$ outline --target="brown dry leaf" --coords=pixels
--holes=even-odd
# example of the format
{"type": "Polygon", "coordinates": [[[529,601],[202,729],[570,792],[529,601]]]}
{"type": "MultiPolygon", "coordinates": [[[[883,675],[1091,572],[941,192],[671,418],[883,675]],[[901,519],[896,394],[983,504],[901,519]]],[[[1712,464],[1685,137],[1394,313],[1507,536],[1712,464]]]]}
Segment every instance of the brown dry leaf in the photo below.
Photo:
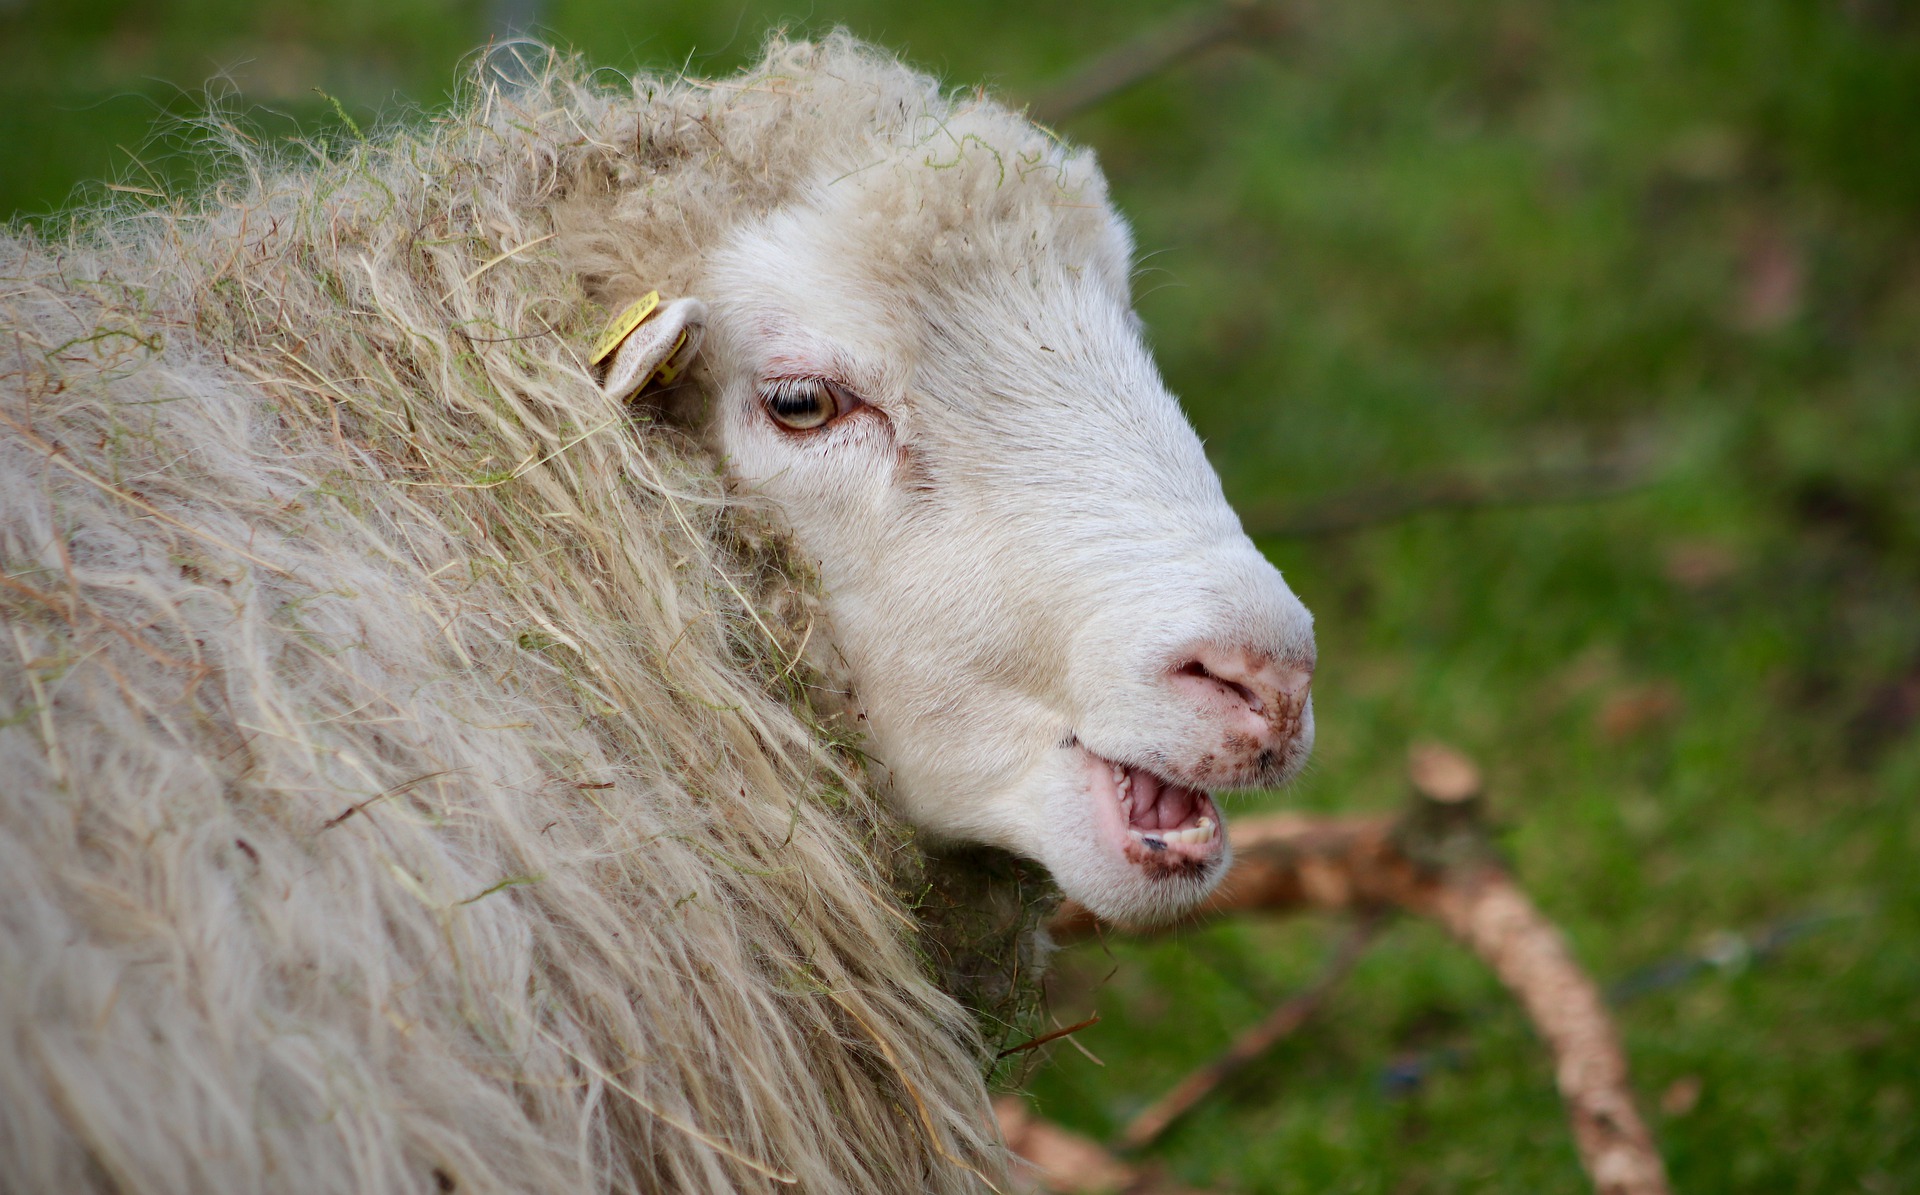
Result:
{"type": "Polygon", "coordinates": [[[1595,720],[1598,731],[1607,741],[1620,742],[1671,722],[1679,715],[1682,705],[1679,693],[1669,682],[1656,682],[1622,689],[1608,696],[1597,712],[1595,720]]]}
{"type": "Polygon", "coordinates": [[[1667,1086],[1660,1096],[1659,1105],[1662,1112],[1669,1117],[1679,1117],[1687,1115],[1697,1106],[1704,1089],[1704,1082],[1699,1075],[1687,1075],[1679,1078],[1667,1086]]]}

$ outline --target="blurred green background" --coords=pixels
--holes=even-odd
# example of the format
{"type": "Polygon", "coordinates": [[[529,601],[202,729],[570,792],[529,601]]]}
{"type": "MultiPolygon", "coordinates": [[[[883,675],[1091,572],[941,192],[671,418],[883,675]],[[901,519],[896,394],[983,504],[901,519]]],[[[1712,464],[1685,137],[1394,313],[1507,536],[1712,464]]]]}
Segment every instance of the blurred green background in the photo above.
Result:
{"type": "MultiPolygon", "coordinates": [[[[1603,981],[1678,963],[1618,1009],[1643,1098],[1682,1192],[1920,1192],[1920,255],[1920,9],[1894,0],[1310,1],[1286,5],[1274,35],[1214,47],[1061,123],[1066,135],[1098,149],[1143,247],[1139,300],[1172,387],[1183,395],[1233,498],[1320,621],[1319,756],[1304,782],[1247,808],[1388,809],[1402,800],[1407,743],[1437,736],[1482,762],[1518,874],[1603,981]],[[1301,534],[1328,497],[1364,514],[1460,486],[1582,491],[1596,461],[1631,483],[1592,500],[1447,510],[1301,534]]],[[[79,179],[166,192],[195,185],[192,118],[215,105],[261,138],[326,137],[446,102],[463,57],[502,28],[529,27],[610,67],[726,72],[753,54],[767,27],[846,25],[948,78],[1025,102],[1114,44],[1156,30],[1185,10],[1136,0],[677,4],[446,0],[0,0],[0,211],[54,221],[79,179]]],[[[1250,1192],[1582,1191],[1584,1185],[1543,1052],[1488,973],[1431,927],[1405,922],[1391,929],[1320,1018],[1174,1129],[1153,1155],[1185,1181],[1250,1192]]],[[[1338,927],[1307,920],[1217,926],[1166,944],[1077,948],[1053,975],[1054,1011],[1064,1025],[1097,1008],[1104,1020],[1077,1038],[1105,1067],[1063,1044],[1026,1081],[1046,1116],[1102,1137],[1315,972],[1338,927]]]]}

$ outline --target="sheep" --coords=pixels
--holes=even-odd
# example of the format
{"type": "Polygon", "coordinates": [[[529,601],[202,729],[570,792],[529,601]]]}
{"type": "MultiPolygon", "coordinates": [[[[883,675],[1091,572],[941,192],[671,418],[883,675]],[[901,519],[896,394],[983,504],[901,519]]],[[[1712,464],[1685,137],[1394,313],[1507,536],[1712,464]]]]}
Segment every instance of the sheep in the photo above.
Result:
{"type": "Polygon", "coordinates": [[[8,357],[0,409],[0,969],[0,1188],[25,1191],[977,1190],[1005,1185],[976,1029],[931,979],[903,898],[922,844],[999,846],[1045,864],[1070,896],[1112,918],[1166,918],[1200,901],[1228,865],[1211,788],[1280,782],[1311,748],[1312,627],[1302,606],[1241,533],[1195,437],[1155,374],[1128,299],[1129,239],[1091,157],[980,95],[958,94],[840,33],[812,43],[773,38],[761,63],[728,80],[641,76],[616,92],[561,57],[517,50],[533,77],[504,87],[494,58],[451,115],[294,164],[230,139],[232,170],[196,203],[101,210],[58,237],[10,229],[0,241],[8,357]],[[601,321],[649,291],[668,298],[596,365],[601,321]]]}

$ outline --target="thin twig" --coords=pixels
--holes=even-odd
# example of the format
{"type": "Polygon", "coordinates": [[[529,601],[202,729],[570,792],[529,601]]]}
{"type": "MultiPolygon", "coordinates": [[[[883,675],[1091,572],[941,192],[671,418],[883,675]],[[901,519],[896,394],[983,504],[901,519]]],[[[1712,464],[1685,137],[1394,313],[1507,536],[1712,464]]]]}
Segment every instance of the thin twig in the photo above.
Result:
{"type": "Polygon", "coordinates": [[[1002,1050],[996,1054],[996,1061],[1006,1058],[1014,1054],[1033,1050],[1041,1046],[1066,1037],[1098,1024],[1101,1018],[1097,1012],[1088,1018],[1078,1023],[1043,1034],[1002,1050]]]}
{"type": "Polygon", "coordinates": [[[1570,468],[1524,470],[1486,478],[1452,476],[1359,489],[1295,506],[1269,505],[1243,511],[1243,522],[1250,535],[1277,538],[1308,538],[1333,535],[1435,512],[1584,503],[1612,499],[1645,488],[1659,477],[1644,461],[1630,458],[1606,458],[1570,468]]]}
{"type": "Polygon", "coordinates": [[[1119,1146],[1132,1151],[1149,1146],[1229,1077],[1254,1061],[1307,1022],[1354,967],[1377,932],[1379,918],[1367,914],[1347,932],[1319,975],[1297,994],[1284,1001],[1254,1026],[1242,1032],[1219,1057],[1191,1073],[1133,1118],[1119,1136],[1119,1146]]]}
{"type": "Polygon", "coordinates": [[[1286,31],[1288,22],[1271,0],[1226,0],[1211,6],[1186,12],[1102,54],[1038,98],[1030,107],[1031,117],[1045,125],[1057,124],[1178,63],[1225,41],[1270,39],[1286,31]]]}
{"type": "Polygon", "coordinates": [[[465,768],[439,770],[417,776],[351,805],[342,812],[322,823],[321,831],[332,829],[376,803],[409,790],[428,781],[456,773],[465,768]]]}

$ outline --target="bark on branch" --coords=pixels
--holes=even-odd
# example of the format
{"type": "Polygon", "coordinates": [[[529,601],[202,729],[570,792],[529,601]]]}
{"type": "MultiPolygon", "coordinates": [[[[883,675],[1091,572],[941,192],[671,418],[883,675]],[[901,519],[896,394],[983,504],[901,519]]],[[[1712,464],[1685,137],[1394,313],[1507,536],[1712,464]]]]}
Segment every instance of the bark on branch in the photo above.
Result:
{"type": "Polygon", "coordinates": [[[1488,871],[1436,889],[1423,913],[1436,919],[1489,964],[1522,1005],[1555,1059],[1555,1076],[1585,1168],[1601,1195],[1666,1195],[1668,1186],[1662,1160],[1633,1100],[1625,1056],[1599,989],[1573,958],[1560,932],[1503,873],[1488,871]]]}
{"type": "MultiPolygon", "coordinates": [[[[1664,1164],[1633,1101],[1624,1051],[1600,991],[1572,955],[1563,936],[1514,883],[1493,847],[1483,810],[1478,772],[1469,761],[1443,747],[1416,747],[1411,767],[1416,798],[1399,817],[1311,817],[1283,814],[1241,821],[1230,828],[1235,861],[1220,890],[1191,921],[1232,913],[1336,909],[1375,913],[1401,909],[1436,921],[1486,962],[1522,1006],[1554,1057],[1556,1079],[1585,1168],[1600,1195],[1668,1195],[1664,1164]]],[[[1100,925],[1085,909],[1068,901],[1050,924],[1056,940],[1064,942],[1091,935],[1100,925]]]]}

